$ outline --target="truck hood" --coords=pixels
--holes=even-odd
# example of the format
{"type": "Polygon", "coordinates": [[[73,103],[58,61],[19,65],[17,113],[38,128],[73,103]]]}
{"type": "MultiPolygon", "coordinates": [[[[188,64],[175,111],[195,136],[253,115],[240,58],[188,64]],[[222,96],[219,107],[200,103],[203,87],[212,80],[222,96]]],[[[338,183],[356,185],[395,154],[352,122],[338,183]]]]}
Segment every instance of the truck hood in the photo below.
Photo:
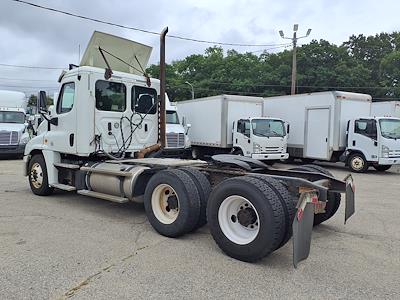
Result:
{"type": "Polygon", "coordinates": [[[381,145],[383,145],[389,148],[391,152],[392,151],[400,151],[400,139],[394,140],[396,139],[390,139],[382,137],[381,138],[381,145]]]}
{"type": "Polygon", "coordinates": [[[182,125],[180,124],[166,124],[166,133],[185,133],[185,131],[182,125]]]}
{"type": "Polygon", "coordinates": [[[0,131],[12,131],[23,132],[25,128],[25,124],[6,123],[5,123],[0,123],[0,131]]]}

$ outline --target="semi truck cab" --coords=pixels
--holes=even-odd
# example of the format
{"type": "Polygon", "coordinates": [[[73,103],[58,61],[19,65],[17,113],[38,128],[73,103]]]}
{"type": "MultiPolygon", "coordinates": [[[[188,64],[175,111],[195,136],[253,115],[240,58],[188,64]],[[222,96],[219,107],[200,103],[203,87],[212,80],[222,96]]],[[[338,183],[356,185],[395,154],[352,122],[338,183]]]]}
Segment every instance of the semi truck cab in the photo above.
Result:
{"type": "Polygon", "coordinates": [[[236,153],[256,159],[261,160],[276,160],[287,159],[290,155],[286,152],[287,146],[287,139],[288,135],[286,131],[285,124],[282,119],[262,118],[251,118],[247,119],[241,119],[234,122],[233,135],[233,148],[235,149],[236,153]]]}
{"type": "Polygon", "coordinates": [[[20,92],[2,90],[0,93],[0,155],[11,155],[22,156],[24,152],[25,146],[29,140],[30,137],[27,131],[27,102],[25,94],[20,92]]]}
{"type": "Polygon", "coordinates": [[[347,162],[352,170],[363,172],[371,165],[378,171],[387,171],[391,166],[400,164],[400,118],[376,117],[368,117],[353,119],[348,122],[347,139],[348,144],[346,154],[347,162]]]}

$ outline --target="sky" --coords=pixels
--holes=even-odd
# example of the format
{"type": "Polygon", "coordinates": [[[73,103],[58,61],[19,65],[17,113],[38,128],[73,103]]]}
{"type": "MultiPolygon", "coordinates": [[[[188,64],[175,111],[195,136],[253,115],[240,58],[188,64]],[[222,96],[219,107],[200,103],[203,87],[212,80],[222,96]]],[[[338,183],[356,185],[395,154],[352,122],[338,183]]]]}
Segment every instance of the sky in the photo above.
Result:
{"type": "MultiPolygon", "coordinates": [[[[338,45],[344,42],[353,34],[374,35],[383,32],[400,31],[400,22],[398,16],[400,5],[399,0],[304,0],[300,1],[292,0],[273,1],[269,0],[184,0],[148,0],[144,1],[126,0],[25,0],[33,3],[110,22],[157,32],[168,26],[169,34],[196,39],[221,42],[260,45],[275,45],[290,42],[281,38],[278,32],[282,29],[287,36],[292,36],[293,24],[299,24],[299,35],[305,34],[308,28],[312,29],[310,36],[301,40],[299,44],[322,39],[338,45]]],[[[29,6],[9,0],[0,0],[0,64],[66,68],[69,63],[79,64],[79,46],[82,54],[92,34],[96,30],[124,37],[154,47],[150,63],[157,63],[159,59],[159,36],[87,21],[29,6]]],[[[62,70],[49,70],[8,67],[0,65],[0,89],[17,90],[30,94],[36,94],[40,89],[45,90],[51,95],[58,89],[57,79],[62,70]]],[[[202,54],[206,48],[214,45],[167,38],[166,52],[167,62],[182,59],[191,54],[202,54]]],[[[285,50],[276,46],[255,47],[223,46],[225,50],[234,49],[239,52],[254,51],[259,54],[265,49],[273,52],[285,50]]]]}

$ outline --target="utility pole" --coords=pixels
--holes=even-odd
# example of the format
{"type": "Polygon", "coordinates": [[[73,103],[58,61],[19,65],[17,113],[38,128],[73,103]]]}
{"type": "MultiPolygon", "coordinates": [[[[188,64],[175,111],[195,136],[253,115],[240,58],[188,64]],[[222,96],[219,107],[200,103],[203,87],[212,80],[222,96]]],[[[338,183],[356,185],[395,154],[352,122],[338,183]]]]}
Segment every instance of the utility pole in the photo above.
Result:
{"type": "Polygon", "coordinates": [[[295,95],[296,91],[296,85],[297,65],[297,41],[302,38],[308,37],[310,34],[312,29],[308,29],[306,35],[297,38],[298,24],[294,24],[293,31],[293,38],[285,37],[283,32],[281,29],[279,32],[280,36],[284,39],[288,39],[292,40],[293,48],[292,72],[291,81],[292,79],[291,86],[291,95],[295,95]]]}

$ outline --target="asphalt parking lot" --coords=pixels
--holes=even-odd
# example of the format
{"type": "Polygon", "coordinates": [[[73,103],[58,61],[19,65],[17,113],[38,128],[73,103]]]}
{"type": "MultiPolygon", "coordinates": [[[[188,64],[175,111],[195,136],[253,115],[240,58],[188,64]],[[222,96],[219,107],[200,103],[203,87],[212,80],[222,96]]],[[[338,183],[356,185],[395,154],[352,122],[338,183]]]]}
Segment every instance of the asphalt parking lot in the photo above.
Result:
{"type": "MultiPolygon", "coordinates": [[[[355,174],[356,190],[356,213],[345,226],[343,205],[333,218],[314,230],[310,257],[294,269],[292,263],[292,246],[290,242],[282,248],[260,262],[255,264],[244,263],[230,258],[222,253],[214,242],[207,227],[178,239],[171,239],[158,235],[147,222],[143,206],[132,204],[123,205],[63,192],[58,192],[48,197],[38,197],[31,193],[26,179],[22,175],[22,160],[0,160],[0,299],[60,299],[67,298],[82,299],[189,298],[193,299],[214,298],[250,298],[263,299],[272,298],[323,299],[345,298],[349,299],[382,298],[400,298],[399,280],[400,276],[400,168],[393,168],[389,172],[379,173],[372,170],[366,174],[355,174]]],[[[332,165],[327,168],[341,179],[349,172],[344,168],[332,165]]]]}

